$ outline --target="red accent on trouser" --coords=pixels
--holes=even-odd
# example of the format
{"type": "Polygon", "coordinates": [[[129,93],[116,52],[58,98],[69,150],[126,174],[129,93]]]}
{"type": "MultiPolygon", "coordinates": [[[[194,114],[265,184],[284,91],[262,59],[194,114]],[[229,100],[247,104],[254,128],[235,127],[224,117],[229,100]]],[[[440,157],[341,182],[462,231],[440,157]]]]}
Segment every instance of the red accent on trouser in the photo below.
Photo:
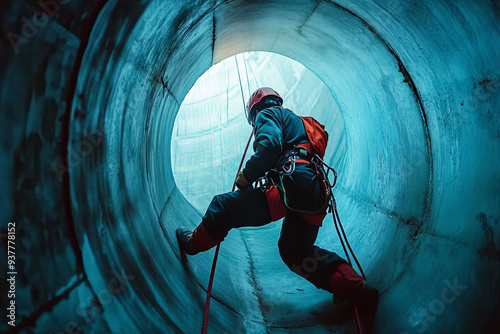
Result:
{"type": "Polygon", "coordinates": [[[348,298],[354,295],[359,287],[365,280],[362,276],[358,275],[357,273],[350,264],[345,263],[340,265],[331,277],[330,280],[330,285],[331,291],[336,297],[341,298],[348,298]]]}
{"type": "MultiPolygon", "coordinates": [[[[266,192],[266,197],[271,217],[271,221],[276,221],[286,216],[287,211],[286,207],[283,201],[280,196],[279,192],[275,186],[271,186],[266,192]]],[[[300,217],[306,221],[316,226],[322,226],[322,222],[326,215],[326,213],[324,214],[311,215],[307,214],[300,214],[300,217]]]]}
{"type": "Polygon", "coordinates": [[[281,199],[280,195],[276,187],[272,186],[270,189],[266,190],[266,197],[271,217],[271,221],[276,221],[286,216],[286,207],[281,199]]]}
{"type": "Polygon", "coordinates": [[[193,231],[193,236],[192,234],[191,242],[195,249],[200,252],[206,251],[220,243],[221,241],[216,240],[211,237],[206,230],[203,225],[203,223],[200,223],[198,227],[193,231]]]}

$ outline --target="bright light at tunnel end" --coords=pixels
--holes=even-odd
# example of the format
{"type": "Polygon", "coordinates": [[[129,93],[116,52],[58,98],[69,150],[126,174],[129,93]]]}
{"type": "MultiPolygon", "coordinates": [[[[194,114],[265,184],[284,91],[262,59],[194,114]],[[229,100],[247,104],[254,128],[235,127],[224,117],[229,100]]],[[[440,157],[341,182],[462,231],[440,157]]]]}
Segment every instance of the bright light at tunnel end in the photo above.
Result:
{"type": "Polygon", "coordinates": [[[173,163],[173,171],[177,186],[187,199],[199,210],[203,213],[213,196],[230,190],[246,142],[251,130],[245,118],[244,109],[250,95],[255,89],[265,86],[273,87],[284,98],[284,106],[302,116],[313,115],[329,127],[331,148],[340,145],[340,138],[344,131],[344,125],[337,105],[329,89],[317,76],[300,63],[284,56],[267,52],[248,52],[230,57],[214,65],[199,78],[186,96],[178,112],[174,126],[171,155],[173,163]],[[194,174],[192,166],[197,166],[194,174]]]}

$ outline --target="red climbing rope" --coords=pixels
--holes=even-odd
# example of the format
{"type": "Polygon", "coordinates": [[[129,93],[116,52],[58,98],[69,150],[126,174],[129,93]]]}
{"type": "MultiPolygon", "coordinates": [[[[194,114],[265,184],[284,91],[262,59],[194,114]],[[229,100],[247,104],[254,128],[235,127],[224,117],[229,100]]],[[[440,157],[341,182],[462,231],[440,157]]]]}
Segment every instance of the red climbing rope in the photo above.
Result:
{"type": "Polygon", "coordinates": [[[356,305],[354,305],[353,314],[353,321],[355,325],[357,333],[359,334],[363,334],[363,331],[361,323],[358,309],[357,309],[356,305]]]}
{"type": "MultiPolygon", "coordinates": [[[[209,309],[211,297],[211,293],[217,261],[220,247],[220,242],[216,248],[209,280],[205,305],[203,319],[203,323],[202,327],[201,334],[206,334],[207,330],[208,320],[209,309]]],[[[236,176],[238,175],[241,169],[249,147],[254,131],[253,133],[253,129],[246,145],[236,176]]],[[[236,177],[233,184],[232,191],[234,191],[236,187],[236,177]]]]}
{"type": "MultiPolygon", "coordinates": [[[[332,202],[331,206],[334,225],[337,231],[343,249],[347,259],[350,265],[353,266],[347,250],[346,246],[351,254],[353,259],[357,265],[363,278],[366,280],[366,277],[363,270],[350,245],[340,220],[335,201],[332,196],[332,202]]],[[[356,305],[354,305],[353,314],[353,321],[356,328],[357,334],[363,334],[363,330],[361,324],[359,312],[356,305]]]]}
{"type": "Polygon", "coordinates": [[[218,255],[220,247],[220,243],[219,243],[216,248],[211,271],[209,282],[207,290],[207,294],[204,311],[203,320],[202,330],[201,332],[202,334],[206,334],[207,330],[208,320],[209,308],[211,296],[211,292],[212,288],[216,265],[218,257],[218,255]]]}

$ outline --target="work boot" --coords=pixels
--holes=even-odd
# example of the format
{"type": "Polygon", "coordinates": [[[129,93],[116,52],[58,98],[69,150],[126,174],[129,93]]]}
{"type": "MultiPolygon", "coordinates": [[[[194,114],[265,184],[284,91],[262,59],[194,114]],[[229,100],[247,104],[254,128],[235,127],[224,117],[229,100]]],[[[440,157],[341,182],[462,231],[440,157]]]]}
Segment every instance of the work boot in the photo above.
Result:
{"type": "Polygon", "coordinates": [[[334,304],[342,303],[345,301],[351,301],[357,308],[364,334],[371,333],[378,303],[378,291],[365,283],[365,279],[357,273],[351,265],[346,263],[343,263],[338,266],[330,278],[329,283],[329,291],[334,294],[333,299],[334,304]]]}
{"type": "Polygon", "coordinates": [[[221,241],[213,238],[209,235],[207,231],[204,227],[203,223],[200,223],[196,229],[192,232],[184,227],[179,227],[176,231],[177,238],[181,249],[188,255],[194,255],[200,252],[203,252],[210,249],[220,243],[221,241]]]}
{"type": "Polygon", "coordinates": [[[198,253],[200,252],[193,246],[192,239],[193,233],[189,230],[184,227],[180,227],[176,229],[176,234],[180,249],[189,255],[194,255],[198,253]]]}
{"type": "Polygon", "coordinates": [[[329,280],[329,287],[326,289],[330,292],[334,294],[334,303],[339,303],[350,298],[352,296],[357,292],[359,288],[365,280],[365,279],[356,272],[351,265],[347,263],[344,263],[339,265],[333,273],[329,280]]]}

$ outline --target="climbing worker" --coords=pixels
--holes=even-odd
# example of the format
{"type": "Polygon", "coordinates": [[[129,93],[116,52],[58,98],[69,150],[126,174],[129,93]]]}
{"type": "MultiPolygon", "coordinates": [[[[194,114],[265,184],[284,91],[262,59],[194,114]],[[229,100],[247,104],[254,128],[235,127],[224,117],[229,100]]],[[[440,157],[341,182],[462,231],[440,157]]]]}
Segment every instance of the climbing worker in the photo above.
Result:
{"type": "Polygon", "coordinates": [[[268,87],[263,87],[256,90],[250,97],[245,110],[248,123],[253,127],[254,133],[253,154],[234,180],[239,190],[218,195],[214,197],[199,225],[193,232],[182,227],[177,229],[176,234],[181,248],[187,255],[194,255],[207,250],[221,243],[232,228],[264,225],[283,218],[282,229],[278,244],[280,257],[290,270],[303,277],[318,288],[334,293],[334,300],[351,300],[359,309],[361,313],[365,311],[373,319],[378,299],[378,291],[366,285],[364,278],[359,275],[350,264],[335,253],[314,245],[327,210],[327,203],[330,191],[320,164],[326,148],[328,135],[323,126],[312,117],[300,117],[290,110],[282,107],[283,99],[276,91],[268,87]],[[252,183],[258,183],[258,187],[252,187],[252,183]]]}

